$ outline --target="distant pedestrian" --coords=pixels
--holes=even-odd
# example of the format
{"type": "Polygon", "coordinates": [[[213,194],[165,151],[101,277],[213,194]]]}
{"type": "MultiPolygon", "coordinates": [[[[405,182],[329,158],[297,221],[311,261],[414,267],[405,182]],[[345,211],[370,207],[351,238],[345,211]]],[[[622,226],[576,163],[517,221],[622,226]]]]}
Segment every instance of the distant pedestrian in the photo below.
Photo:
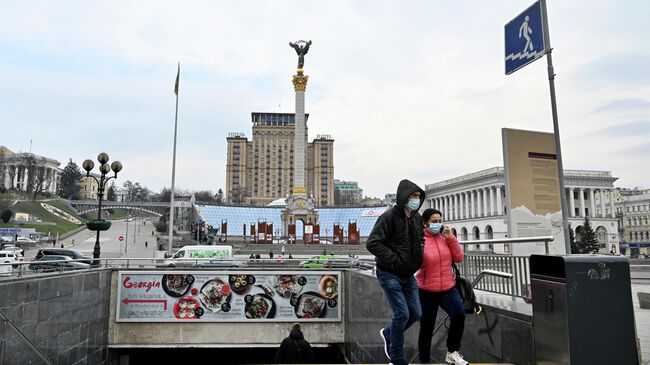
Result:
{"type": "Polygon", "coordinates": [[[323,249],[322,255],[327,255],[326,249],[323,249]]]}
{"type": "Polygon", "coordinates": [[[292,254],[291,256],[291,252],[288,257],[288,259],[293,259],[292,254]]]}
{"type": "Polygon", "coordinates": [[[297,364],[312,363],[316,361],[315,356],[312,348],[308,341],[305,339],[301,329],[301,325],[297,323],[292,324],[289,336],[283,339],[282,343],[275,356],[275,363],[297,364]]]}
{"type": "Polygon", "coordinates": [[[56,240],[53,240],[52,243],[52,247],[55,248],[56,246],[56,240]]]}
{"type": "Polygon", "coordinates": [[[285,254],[285,246],[283,245],[282,244],[281,251],[282,256],[286,255],[285,254]]]}
{"type": "Polygon", "coordinates": [[[255,255],[255,258],[259,260],[260,258],[261,260],[261,257],[259,253],[255,255]]]}
{"type": "Polygon", "coordinates": [[[145,248],[149,247],[148,246],[148,241],[145,241],[145,248]]]}
{"type": "Polygon", "coordinates": [[[253,253],[252,252],[249,258],[250,259],[255,259],[255,257],[253,253]]]}
{"type": "Polygon", "coordinates": [[[153,235],[151,236],[154,236],[155,232],[153,229],[151,234],[153,235]]]}
{"type": "Polygon", "coordinates": [[[64,249],[62,248],[64,248],[64,244],[62,243],[61,242],[60,248],[64,249]]]}
{"type": "Polygon", "coordinates": [[[269,253],[269,258],[272,259],[273,259],[273,253],[271,250],[269,253]]]}

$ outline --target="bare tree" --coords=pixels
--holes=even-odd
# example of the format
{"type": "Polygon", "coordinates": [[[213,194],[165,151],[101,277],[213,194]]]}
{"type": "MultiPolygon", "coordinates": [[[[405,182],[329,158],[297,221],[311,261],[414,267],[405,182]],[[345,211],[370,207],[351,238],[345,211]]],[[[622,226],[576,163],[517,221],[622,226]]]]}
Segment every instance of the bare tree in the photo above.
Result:
{"type": "Polygon", "coordinates": [[[25,182],[25,191],[32,194],[32,200],[35,201],[38,194],[49,189],[51,182],[51,175],[46,167],[47,161],[45,158],[36,156],[32,154],[25,154],[22,158],[24,169],[29,172],[29,174],[25,182]]]}
{"type": "Polygon", "coordinates": [[[33,193],[33,202],[36,199],[37,195],[49,190],[52,182],[52,171],[45,166],[45,159],[42,160],[43,166],[37,166],[35,171],[33,193]]]}
{"type": "Polygon", "coordinates": [[[0,147],[0,188],[5,186],[5,177],[8,167],[8,161],[6,158],[6,149],[4,148],[0,147]]]}

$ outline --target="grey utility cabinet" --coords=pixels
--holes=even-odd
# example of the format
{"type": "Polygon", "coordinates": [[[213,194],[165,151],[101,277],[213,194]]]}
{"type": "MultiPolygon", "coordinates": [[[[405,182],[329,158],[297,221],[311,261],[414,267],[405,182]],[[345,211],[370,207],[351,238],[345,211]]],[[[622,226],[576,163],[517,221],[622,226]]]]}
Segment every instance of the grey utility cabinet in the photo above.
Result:
{"type": "Polygon", "coordinates": [[[536,364],[590,364],[638,364],[635,324],[630,282],[629,263],[625,256],[594,255],[568,255],[564,256],[542,255],[530,255],[530,271],[533,306],[533,318],[536,364]]]}

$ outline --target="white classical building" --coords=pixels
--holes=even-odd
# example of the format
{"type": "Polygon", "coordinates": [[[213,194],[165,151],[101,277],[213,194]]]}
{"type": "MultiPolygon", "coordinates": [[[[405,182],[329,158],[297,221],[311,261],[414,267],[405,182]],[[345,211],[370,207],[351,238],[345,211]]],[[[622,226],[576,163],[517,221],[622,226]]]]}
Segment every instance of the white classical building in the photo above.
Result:
{"type": "MultiPolygon", "coordinates": [[[[627,196],[622,195],[616,198],[615,202],[617,215],[619,218],[619,223],[621,230],[620,248],[619,246],[620,253],[630,255],[648,255],[650,247],[650,193],[627,196]]],[[[617,248],[613,248],[615,252],[617,248]]]]}
{"type": "MultiPolygon", "coordinates": [[[[507,238],[508,226],[506,200],[505,177],[503,167],[495,167],[454,178],[426,185],[426,201],[423,208],[435,208],[441,211],[446,222],[461,241],[507,238]]],[[[604,249],[613,243],[618,245],[618,221],[615,214],[614,200],[608,198],[614,189],[613,183],[618,178],[612,177],[611,172],[604,171],[564,170],[565,192],[569,205],[569,222],[579,236],[584,220],[588,216],[601,244],[604,249]],[[601,195],[607,198],[600,199],[601,195]]],[[[503,245],[471,245],[467,249],[490,251],[507,254],[508,248],[503,245]]]]}
{"type": "Polygon", "coordinates": [[[41,184],[41,191],[55,194],[57,190],[60,162],[56,160],[26,152],[19,153],[15,153],[3,146],[0,146],[0,185],[8,189],[13,188],[24,191],[29,190],[28,185],[34,186],[41,184]]]}

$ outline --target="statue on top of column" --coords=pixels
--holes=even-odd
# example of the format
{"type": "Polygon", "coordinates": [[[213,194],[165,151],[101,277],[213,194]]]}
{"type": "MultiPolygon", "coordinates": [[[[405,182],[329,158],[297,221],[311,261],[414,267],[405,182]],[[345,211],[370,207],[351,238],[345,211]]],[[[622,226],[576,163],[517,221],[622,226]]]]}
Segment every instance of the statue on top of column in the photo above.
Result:
{"type": "Polygon", "coordinates": [[[290,42],[289,43],[290,46],[295,49],[296,52],[299,57],[298,58],[298,69],[303,69],[304,63],[304,55],[306,55],[312,42],[311,40],[307,42],[303,40],[299,40],[294,43],[290,42]]]}

